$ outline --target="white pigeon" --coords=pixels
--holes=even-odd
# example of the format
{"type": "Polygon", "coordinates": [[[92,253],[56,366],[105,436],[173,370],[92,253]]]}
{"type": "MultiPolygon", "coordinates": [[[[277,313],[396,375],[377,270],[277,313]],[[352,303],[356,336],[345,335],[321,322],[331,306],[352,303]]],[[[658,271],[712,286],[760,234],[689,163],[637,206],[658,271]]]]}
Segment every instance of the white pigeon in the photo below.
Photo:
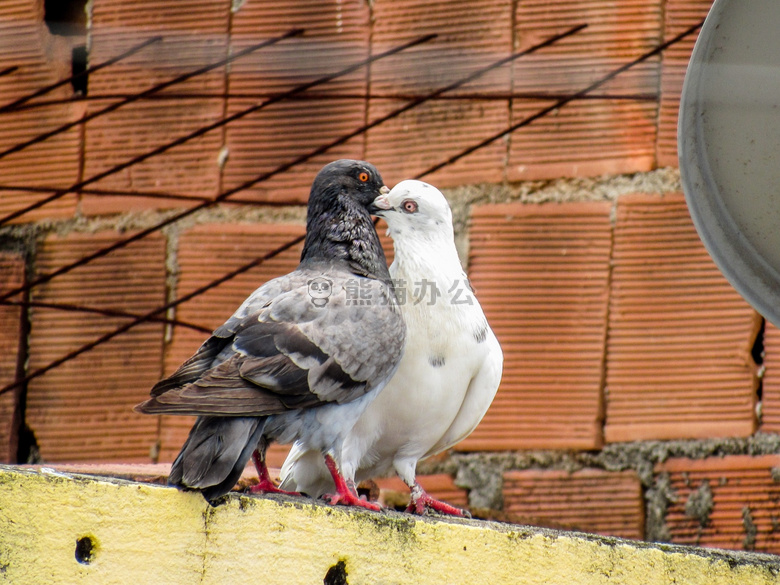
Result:
{"type": "MultiPolygon", "coordinates": [[[[343,442],[341,459],[343,473],[348,480],[359,481],[395,471],[411,489],[411,502],[407,511],[423,514],[428,507],[447,514],[462,515],[463,511],[430,497],[416,480],[417,461],[448,449],[468,436],[483,418],[495,395],[502,375],[503,354],[461,266],[454,242],[451,210],[443,194],[433,186],[417,180],[406,180],[375,200],[370,210],[387,221],[396,254],[390,272],[407,329],[404,353],[397,371],[376,399],[365,410],[343,442]]],[[[319,454],[296,442],[282,468],[282,487],[318,496],[332,489],[333,484],[319,454]]]]}
{"type": "Polygon", "coordinates": [[[329,501],[378,509],[376,505],[361,500],[351,484],[345,482],[340,474],[341,441],[366,406],[388,382],[399,363],[404,344],[405,326],[393,294],[386,260],[368,210],[378,194],[388,192],[374,166],[364,161],[340,160],[326,165],[318,174],[312,186],[308,205],[306,238],[299,268],[259,287],[177,372],[153,386],[150,398],[135,409],[148,414],[192,414],[199,416],[171,469],[169,484],[201,492],[210,502],[230,491],[252,455],[261,481],[254,491],[275,492],[264,461],[267,445],[274,440],[284,443],[296,441],[323,456],[337,489],[329,501]],[[376,307],[354,302],[353,290],[374,300],[376,307]]]}

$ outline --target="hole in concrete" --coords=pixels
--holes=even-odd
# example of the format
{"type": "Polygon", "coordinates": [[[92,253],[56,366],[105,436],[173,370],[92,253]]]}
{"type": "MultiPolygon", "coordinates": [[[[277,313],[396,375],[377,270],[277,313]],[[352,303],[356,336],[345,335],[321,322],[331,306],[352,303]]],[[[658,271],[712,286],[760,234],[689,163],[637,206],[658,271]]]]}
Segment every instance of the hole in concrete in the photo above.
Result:
{"type": "Polygon", "coordinates": [[[85,536],[78,539],[76,543],[75,553],[75,557],[78,562],[82,564],[90,564],[94,558],[95,544],[92,537],[88,536],[85,536]]]}
{"type": "Polygon", "coordinates": [[[324,578],[323,583],[325,585],[348,585],[347,576],[346,565],[343,560],[339,560],[337,564],[329,568],[324,578]]]}

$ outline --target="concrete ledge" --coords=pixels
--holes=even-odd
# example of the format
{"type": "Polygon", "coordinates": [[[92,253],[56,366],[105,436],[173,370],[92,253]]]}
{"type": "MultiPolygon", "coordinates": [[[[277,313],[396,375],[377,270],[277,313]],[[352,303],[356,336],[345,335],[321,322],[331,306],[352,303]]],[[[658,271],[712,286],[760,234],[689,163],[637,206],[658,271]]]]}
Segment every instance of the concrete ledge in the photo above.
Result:
{"type": "Polygon", "coordinates": [[[224,505],[210,508],[198,494],[184,493],[165,487],[122,480],[0,466],[0,582],[14,583],[177,584],[267,583],[372,585],[409,583],[466,584],[662,584],[743,585],[780,583],[780,557],[645,543],[472,520],[418,518],[393,512],[375,513],[335,507],[293,498],[230,495],[224,505]]]}

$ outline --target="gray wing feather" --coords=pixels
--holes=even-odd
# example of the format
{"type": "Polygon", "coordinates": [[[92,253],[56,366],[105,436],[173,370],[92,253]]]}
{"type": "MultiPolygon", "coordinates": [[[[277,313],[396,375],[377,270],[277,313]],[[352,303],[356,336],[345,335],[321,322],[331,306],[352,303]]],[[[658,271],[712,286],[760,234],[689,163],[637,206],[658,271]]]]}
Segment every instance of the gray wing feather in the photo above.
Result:
{"type": "Polygon", "coordinates": [[[349,402],[368,392],[387,379],[400,359],[404,344],[405,326],[389,286],[379,281],[342,273],[299,270],[268,283],[256,290],[201,348],[170,377],[158,383],[152,390],[152,398],[136,408],[139,412],[234,416],[263,416],[330,402],[349,402]],[[332,293],[324,306],[315,305],[309,295],[308,283],[312,278],[324,276],[333,282],[332,293]],[[371,304],[358,304],[358,300],[350,297],[350,280],[361,283],[362,300],[371,304]]]}

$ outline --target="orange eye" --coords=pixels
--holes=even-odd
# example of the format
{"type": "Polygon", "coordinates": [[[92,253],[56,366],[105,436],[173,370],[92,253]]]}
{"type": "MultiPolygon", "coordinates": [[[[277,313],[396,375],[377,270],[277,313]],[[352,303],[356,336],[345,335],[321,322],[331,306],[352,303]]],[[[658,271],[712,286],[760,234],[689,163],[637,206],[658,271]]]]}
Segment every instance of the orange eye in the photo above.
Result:
{"type": "Polygon", "coordinates": [[[412,200],[405,200],[402,204],[402,209],[407,213],[414,213],[418,211],[418,206],[416,202],[412,200]]]}
{"type": "Polygon", "coordinates": [[[365,172],[361,172],[358,177],[361,182],[366,182],[369,180],[369,176],[368,173],[365,172]]]}

